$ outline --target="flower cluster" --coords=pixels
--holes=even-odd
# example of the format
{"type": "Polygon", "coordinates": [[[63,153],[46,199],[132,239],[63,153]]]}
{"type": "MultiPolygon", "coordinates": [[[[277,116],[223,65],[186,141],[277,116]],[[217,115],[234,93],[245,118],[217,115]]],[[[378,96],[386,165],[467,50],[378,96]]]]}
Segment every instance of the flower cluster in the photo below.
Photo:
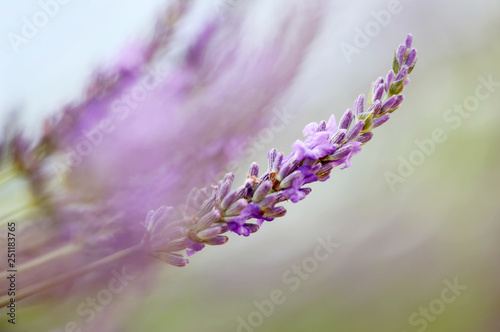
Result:
{"type": "Polygon", "coordinates": [[[352,109],[347,109],[337,126],[334,114],[328,122],[312,123],[306,126],[302,134],[307,137],[305,141],[297,140],[292,146],[292,153],[286,157],[275,149],[268,152],[268,170],[259,176],[259,166],[255,163],[251,163],[245,183],[235,189],[231,189],[234,181],[234,174],[228,173],[211,192],[208,188],[192,190],[181,216],[176,219],[172,208],[162,207],[158,210],[149,212],[145,221],[146,233],[143,243],[152,255],[176,266],[185,266],[189,261],[177,252],[186,250],[188,257],[208,245],[222,245],[229,239],[223,234],[229,231],[245,236],[258,231],[264,221],[271,221],[286,214],[286,209],[278,204],[289,200],[296,203],[305,198],[312,190],[305,185],[318,181],[327,181],[334,166],[344,165],[343,169],[350,166],[352,156],[359,152],[362,146],[373,138],[373,130],[388,121],[391,113],[398,109],[403,100],[402,92],[409,82],[408,76],[415,66],[417,59],[417,50],[412,48],[412,36],[408,35],[404,43],[399,46],[395,53],[392,70],[384,77],[380,77],[373,83],[368,98],[361,94],[355,101],[352,109]]]}

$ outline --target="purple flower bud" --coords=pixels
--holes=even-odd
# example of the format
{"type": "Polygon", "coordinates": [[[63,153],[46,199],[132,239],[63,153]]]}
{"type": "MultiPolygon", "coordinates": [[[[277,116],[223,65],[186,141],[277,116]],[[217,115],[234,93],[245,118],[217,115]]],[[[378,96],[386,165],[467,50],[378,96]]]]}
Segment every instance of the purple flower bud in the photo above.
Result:
{"type": "Polygon", "coordinates": [[[209,245],[221,245],[225,244],[228,240],[228,237],[224,236],[216,236],[216,237],[209,239],[203,242],[209,245]]]}
{"type": "Polygon", "coordinates": [[[281,164],[283,160],[283,153],[279,152],[281,153],[278,153],[275,159],[273,164],[272,165],[271,172],[276,172],[278,171],[281,164]]]}
{"type": "Polygon", "coordinates": [[[376,88],[374,93],[373,94],[372,103],[374,103],[376,101],[381,99],[384,94],[385,90],[385,85],[383,84],[378,84],[376,88]]]}
{"type": "Polygon", "coordinates": [[[371,140],[373,136],[373,133],[371,132],[367,132],[362,134],[356,139],[356,141],[362,143],[360,144],[364,144],[371,140]]]}
{"type": "Polygon", "coordinates": [[[388,113],[385,114],[379,117],[374,119],[372,122],[372,128],[376,128],[380,126],[386,122],[390,119],[390,114],[388,113]]]}
{"type": "MultiPolygon", "coordinates": [[[[191,249],[193,253],[191,255],[201,250],[206,246],[200,242],[194,241],[191,239],[187,239],[186,241],[188,245],[188,253],[190,248],[191,249]]],[[[190,256],[189,252],[188,255],[189,256],[190,256]]]]}
{"type": "Polygon", "coordinates": [[[290,172],[294,166],[294,163],[290,160],[289,160],[280,167],[277,178],[278,181],[282,181],[286,176],[290,174],[290,172]]]}
{"type": "Polygon", "coordinates": [[[352,110],[348,109],[347,109],[345,113],[343,115],[340,121],[339,128],[340,129],[348,129],[351,123],[353,118],[353,114],[352,110]]]}
{"type": "Polygon", "coordinates": [[[248,172],[249,175],[257,177],[259,172],[259,167],[258,163],[254,162],[250,165],[248,172]]]}
{"type": "Polygon", "coordinates": [[[248,204],[248,202],[247,200],[243,198],[238,200],[231,205],[224,214],[226,216],[235,216],[239,214],[244,209],[245,209],[248,204]]]}
{"type": "Polygon", "coordinates": [[[235,176],[233,173],[230,172],[228,173],[224,176],[223,181],[226,181],[231,183],[231,185],[234,180],[235,176]]]}
{"type": "Polygon", "coordinates": [[[414,67],[416,63],[417,59],[417,53],[416,49],[412,49],[408,55],[407,59],[406,60],[405,65],[409,67],[410,68],[414,67]]]}
{"type": "Polygon", "coordinates": [[[331,139],[331,143],[336,144],[340,144],[345,139],[347,132],[347,130],[345,129],[339,129],[331,139]]]}
{"type": "Polygon", "coordinates": [[[229,206],[236,201],[238,193],[236,191],[232,191],[226,195],[220,204],[220,208],[223,210],[225,210],[229,208],[229,206]]]}
{"type": "Polygon", "coordinates": [[[222,222],[217,224],[219,226],[216,226],[221,228],[221,232],[220,233],[222,234],[228,231],[229,230],[227,224],[227,223],[222,222]]]}
{"type": "Polygon", "coordinates": [[[302,177],[302,173],[298,170],[294,172],[285,177],[281,182],[279,188],[284,189],[292,186],[294,182],[298,180],[302,177]]]}
{"type": "MultiPolygon", "coordinates": [[[[381,100],[377,100],[368,108],[367,113],[373,113],[372,117],[375,117],[380,111],[382,107],[382,103],[381,100]]],[[[383,88],[382,89],[383,91],[383,88]]]]}
{"type": "Polygon", "coordinates": [[[312,192],[312,189],[307,187],[303,188],[301,188],[301,190],[304,194],[305,195],[307,196],[308,195],[312,192]]]}
{"type": "Polygon", "coordinates": [[[381,84],[376,87],[376,88],[372,98],[372,102],[373,102],[377,101],[381,99],[385,90],[385,88],[383,84],[381,84]]]}
{"type": "MultiPolygon", "coordinates": [[[[219,181],[219,183],[217,187],[216,198],[219,202],[229,193],[232,183],[232,181],[226,180],[221,180],[223,181],[219,181]]],[[[226,179],[227,175],[226,176],[224,179],[226,179]]]]}
{"type": "Polygon", "coordinates": [[[332,155],[328,157],[328,160],[333,161],[341,159],[345,157],[350,154],[353,149],[354,148],[350,145],[345,145],[339,149],[332,154],[332,155]]]}
{"type": "Polygon", "coordinates": [[[272,182],[268,180],[261,182],[255,191],[252,197],[252,201],[258,203],[264,199],[268,193],[269,193],[272,188],[272,182]]]}
{"type": "Polygon", "coordinates": [[[359,120],[348,133],[346,139],[347,142],[354,140],[360,134],[362,130],[365,125],[365,121],[359,120]]]}
{"type": "Polygon", "coordinates": [[[376,78],[378,79],[374,81],[373,86],[375,89],[379,86],[384,84],[384,78],[382,77],[378,77],[380,78],[376,78]]]}
{"type": "Polygon", "coordinates": [[[202,240],[207,240],[213,238],[218,235],[222,233],[223,229],[221,226],[215,226],[203,230],[197,233],[197,237],[202,240]]]}
{"type": "Polygon", "coordinates": [[[405,47],[408,49],[410,49],[412,44],[412,35],[410,34],[408,34],[405,41],[405,47]]]}
{"type": "Polygon", "coordinates": [[[394,103],[390,109],[390,112],[392,112],[394,111],[400,106],[404,99],[404,97],[403,95],[394,96],[396,97],[396,99],[394,103]]]}
{"type": "Polygon", "coordinates": [[[258,231],[260,227],[258,227],[260,226],[255,224],[249,223],[245,223],[244,226],[251,232],[249,233],[254,233],[258,231]]]}
{"type": "Polygon", "coordinates": [[[395,82],[397,82],[401,81],[406,78],[406,77],[408,74],[408,66],[404,65],[403,65],[400,70],[398,74],[395,79],[395,82]]]}
{"type": "Polygon", "coordinates": [[[362,113],[363,113],[364,105],[364,100],[365,98],[363,94],[361,94],[356,100],[354,104],[353,111],[353,115],[356,116],[362,113]]]}
{"type": "Polygon", "coordinates": [[[396,52],[396,58],[398,63],[400,67],[403,65],[404,58],[406,50],[406,46],[402,44],[400,44],[396,52]]]}
{"type": "Polygon", "coordinates": [[[396,101],[396,97],[398,96],[391,96],[384,104],[381,109],[379,113],[380,114],[384,114],[390,110],[392,110],[391,109],[396,101]]]}
{"type": "Polygon", "coordinates": [[[267,217],[277,218],[286,215],[287,210],[284,207],[280,206],[278,207],[272,207],[267,209],[263,211],[263,215],[267,217]]]}
{"type": "Polygon", "coordinates": [[[265,209],[276,204],[285,200],[286,199],[282,191],[274,193],[268,195],[260,202],[258,204],[261,209],[265,209]]]}
{"type": "Polygon", "coordinates": [[[195,232],[198,232],[202,230],[206,229],[216,222],[220,219],[221,215],[220,211],[216,209],[214,209],[208,213],[203,216],[197,223],[194,229],[195,232]]]}
{"type": "Polygon", "coordinates": [[[259,179],[262,181],[269,180],[270,178],[270,174],[271,173],[267,172],[263,174],[262,174],[259,179]]]}
{"type": "Polygon", "coordinates": [[[248,196],[252,191],[252,186],[249,182],[245,181],[245,183],[241,186],[236,189],[236,194],[237,192],[236,199],[239,199],[248,196]]]}
{"type": "Polygon", "coordinates": [[[277,153],[277,149],[273,148],[268,153],[268,169],[271,171],[273,165],[278,152],[277,153]]]}
{"type": "Polygon", "coordinates": [[[387,75],[385,82],[385,90],[389,92],[390,86],[394,80],[395,76],[395,74],[393,70],[390,70],[387,75]]]}
{"type": "Polygon", "coordinates": [[[319,169],[317,170],[315,174],[318,176],[318,180],[321,181],[326,181],[329,177],[330,173],[334,166],[333,163],[329,162],[325,162],[327,163],[323,163],[319,169]]]}

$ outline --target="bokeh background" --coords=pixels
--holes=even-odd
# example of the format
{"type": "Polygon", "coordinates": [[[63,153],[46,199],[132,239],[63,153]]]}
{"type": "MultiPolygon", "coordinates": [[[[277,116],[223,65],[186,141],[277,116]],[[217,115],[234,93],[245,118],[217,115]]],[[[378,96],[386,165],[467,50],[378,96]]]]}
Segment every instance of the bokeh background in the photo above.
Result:
{"type": "MultiPolygon", "coordinates": [[[[489,95],[469,112],[453,113],[453,107],[474,99],[482,78],[500,83],[500,1],[399,1],[400,11],[389,19],[359,52],[346,57],[340,46],[354,43],[358,29],[364,30],[375,21],[373,12],[387,9],[391,1],[366,1],[352,2],[331,0],[323,26],[300,75],[282,103],[295,115],[283,129],[264,141],[258,162],[264,166],[267,150],[274,147],[287,153],[306,123],[327,119],[332,112],[339,117],[360,93],[367,93],[372,81],[389,71],[394,49],[410,31],[419,54],[419,61],[406,91],[404,104],[384,127],[375,131],[375,137],[353,160],[353,166],[345,170],[335,169],[329,182],[312,185],[313,193],[298,205],[286,204],[288,216],[267,224],[250,238],[233,236],[225,246],[209,248],[193,257],[189,266],[182,269],[161,267],[156,285],[144,293],[131,289],[120,294],[115,314],[107,319],[124,321],[123,331],[482,331],[500,331],[500,211],[499,198],[500,84],[493,85],[489,95]],[[419,148],[415,142],[430,139],[435,129],[444,131],[446,139],[420,161],[411,174],[390,185],[387,172],[398,175],[401,161],[417,155],[419,148]],[[312,258],[319,239],[329,238],[339,245],[328,258],[307,272],[295,291],[283,276],[312,258]],[[275,289],[282,290],[285,300],[268,315],[257,314],[257,304],[270,299],[275,289]],[[463,286],[449,303],[440,302],[444,290],[455,282],[463,286]],[[239,327],[241,321],[253,320],[254,327],[239,327]],[[430,306],[428,317],[421,313],[430,306]]],[[[95,67],[108,60],[130,39],[147,35],[165,1],[68,1],[43,30],[17,53],[13,52],[6,35],[20,28],[22,18],[38,9],[38,1],[0,3],[0,110],[20,109],[24,124],[35,132],[41,119],[78,94],[95,67]]],[[[55,306],[51,308],[20,308],[18,330],[30,330],[43,323],[55,330],[64,330],[64,321],[76,315],[72,307],[55,306]]],[[[218,7],[214,0],[201,5],[207,15],[218,7]]],[[[270,23],[279,12],[273,11],[255,19],[270,23]]],[[[267,1],[256,1],[265,14],[267,1]]],[[[252,162],[243,156],[240,162],[244,166],[252,162]]],[[[3,317],[0,327],[7,329],[3,317]]]]}

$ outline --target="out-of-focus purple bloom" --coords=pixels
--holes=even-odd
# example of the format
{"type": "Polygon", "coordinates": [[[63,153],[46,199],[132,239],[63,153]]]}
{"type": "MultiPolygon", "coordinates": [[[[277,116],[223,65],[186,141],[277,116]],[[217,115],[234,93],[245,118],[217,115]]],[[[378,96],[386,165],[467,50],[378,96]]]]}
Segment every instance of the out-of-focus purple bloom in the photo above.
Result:
{"type": "MultiPolygon", "coordinates": [[[[49,285],[53,278],[80,268],[80,275],[88,271],[87,281],[107,281],[108,272],[118,264],[128,263],[145,269],[152,262],[135,256],[147,254],[176,266],[184,266],[188,260],[178,252],[187,250],[188,255],[200,250],[207,244],[218,245],[228,241],[224,235],[233,224],[218,224],[218,219],[230,215],[241,220],[234,224],[243,229],[240,233],[255,232],[259,226],[245,225],[243,216],[267,221],[266,210],[244,199],[256,189],[258,170],[254,170],[246,183],[232,193],[230,176],[223,181],[225,188],[216,199],[208,189],[191,190],[209,185],[214,177],[224,170],[228,162],[239,157],[241,144],[267,123],[276,104],[295,78],[320,25],[324,0],[313,1],[300,16],[293,16],[293,10],[279,22],[279,38],[268,38],[250,46],[244,35],[250,25],[236,14],[222,18],[212,16],[203,23],[187,45],[170,52],[170,44],[180,42],[183,19],[191,10],[186,0],[174,11],[161,19],[151,41],[134,43],[120,52],[112,66],[96,73],[82,100],[65,106],[61,113],[47,121],[43,137],[36,143],[27,143],[20,134],[2,138],[0,162],[2,176],[12,173],[22,179],[29,197],[35,197],[23,213],[8,213],[28,226],[19,231],[20,242],[24,243],[19,259],[29,264],[33,260],[44,264],[30,264],[30,270],[20,276],[19,284],[25,287],[49,285]],[[84,271],[82,267],[96,265],[95,269],[84,271]],[[112,264],[95,264],[110,259],[112,264]],[[215,207],[220,210],[220,216],[213,212],[215,207]]],[[[67,277],[60,285],[68,287],[79,276],[67,277]]],[[[282,153],[275,167],[282,162],[282,153]]]]}

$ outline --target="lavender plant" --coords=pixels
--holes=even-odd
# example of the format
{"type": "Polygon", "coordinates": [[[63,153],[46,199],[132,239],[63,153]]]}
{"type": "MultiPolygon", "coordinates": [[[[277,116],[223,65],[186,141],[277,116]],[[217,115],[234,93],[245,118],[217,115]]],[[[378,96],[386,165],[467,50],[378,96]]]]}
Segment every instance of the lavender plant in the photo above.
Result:
{"type": "MultiPolygon", "coordinates": [[[[112,70],[98,75],[91,85],[83,102],[67,106],[60,115],[46,122],[44,134],[38,142],[32,143],[19,133],[6,134],[0,146],[0,184],[21,187],[24,205],[6,209],[2,220],[18,220],[23,246],[21,250],[23,278],[17,301],[57,286],[76,287],[85,274],[87,283],[98,284],[110,270],[126,262],[145,269],[153,264],[146,257],[151,256],[175,266],[186,266],[189,257],[209,245],[221,245],[228,241],[227,232],[247,236],[259,230],[263,223],[285,215],[287,210],[280,204],[286,201],[299,202],[311,192],[307,184],[328,179],[333,168],[351,166],[351,159],[373,136],[372,130],[386,122],[403,101],[402,92],[417,61],[410,34],[395,53],[392,71],[374,81],[368,96],[360,95],[337,124],[332,114],[328,122],[311,123],[304,128],[305,141],[296,140],[288,157],[274,149],[268,152],[268,169],[261,175],[257,163],[251,163],[245,182],[233,189],[234,175],[228,172],[215,186],[189,190],[184,189],[205,185],[211,174],[236,157],[235,147],[266,120],[267,112],[293,79],[316,30],[322,6],[318,3],[302,13],[300,19],[286,21],[281,30],[297,35],[292,44],[276,40],[259,52],[244,50],[237,39],[228,37],[236,30],[243,30],[244,24],[225,16],[223,25],[219,20],[209,21],[171,69],[161,71],[161,77],[150,77],[144,68],[157,64],[168,48],[175,31],[175,23],[187,13],[184,4],[173,15],[161,20],[153,40],[127,50],[112,70]],[[74,154],[82,144],[82,134],[94,143],[89,153],[74,154]],[[145,84],[152,87],[135,100],[131,97],[145,84]],[[216,134],[231,128],[223,141],[216,134]],[[203,114],[210,114],[205,123],[197,120],[203,114]],[[190,143],[204,141],[203,148],[190,143]],[[140,110],[140,121],[132,114],[140,110]],[[243,96],[238,91],[251,91],[243,96]]],[[[8,297],[0,297],[0,307],[8,304],[8,297]]]]}
{"type": "Polygon", "coordinates": [[[303,135],[308,138],[304,141],[297,140],[292,146],[292,153],[286,157],[275,149],[269,150],[267,171],[259,176],[259,165],[253,162],[249,168],[247,178],[243,184],[232,190],[234,175],[229,172],[214,188],[193,189],[189,195],[181,216],[176,216],[172,207],[161,207],[148,213],[144,223],[146,230],[143,244],[151,255],[172,265],[181,266],[188,264],[188,259],[176,252],[186,250],[188,257],[199,251],[207,245],[222,245],[228,241],[228,236],[221,235],[229,231],[245,236],[257,232],[265,221],[270,221],[285,215],[287,211],[280,203],[290,200],[295,204],[305,198],[312,190],[304,185],[318,181],[324,182],[329,179],[331,171],[337,166],[344,165],[341,170],[351,166],[351,157],[361,151],[361,147],[373,138],[372,130],[382,125],[390,119],[390,114],[397,110],[403,101],[402,91],[409,83],[409,75],[417,63],[417,51],[412,46],[412,37],[410,33],[403,44],[399,45],[395,53],[392,68],[385,77],[380,77],[374,81],[367,98],[362,94],[355,100],[353,108],[345,111],[338,125],[333,114],[327,122],[311,123],[304,128],[303,135]]]}

